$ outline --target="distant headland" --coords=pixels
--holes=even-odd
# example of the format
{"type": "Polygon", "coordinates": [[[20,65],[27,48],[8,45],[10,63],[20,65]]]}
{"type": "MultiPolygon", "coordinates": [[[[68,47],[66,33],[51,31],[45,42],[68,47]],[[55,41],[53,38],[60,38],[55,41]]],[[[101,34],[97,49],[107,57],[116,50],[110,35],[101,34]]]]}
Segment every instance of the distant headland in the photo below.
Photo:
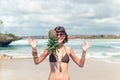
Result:
{"type": "MultiPolygon", "coordinates": [[[[105,34],[107,35],[69,35],[68,38],[71,39],[120,39],[120,34],[113,35],[109,35],[105,34]]],[[[48,36],[22,36],[22,38],[26,38],[31,37],[37,39],[48,39],[48,36]]]]}

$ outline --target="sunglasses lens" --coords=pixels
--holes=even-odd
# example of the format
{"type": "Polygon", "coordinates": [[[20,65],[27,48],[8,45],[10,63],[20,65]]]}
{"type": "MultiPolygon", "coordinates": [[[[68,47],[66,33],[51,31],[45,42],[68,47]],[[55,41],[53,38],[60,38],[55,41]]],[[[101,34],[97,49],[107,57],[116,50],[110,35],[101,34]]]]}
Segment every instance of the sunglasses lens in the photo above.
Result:
{"type": "Polygon", "coordinates": [[[63,36],[65,34],[61,33],[58,33],[57,36],[63,36]]]}

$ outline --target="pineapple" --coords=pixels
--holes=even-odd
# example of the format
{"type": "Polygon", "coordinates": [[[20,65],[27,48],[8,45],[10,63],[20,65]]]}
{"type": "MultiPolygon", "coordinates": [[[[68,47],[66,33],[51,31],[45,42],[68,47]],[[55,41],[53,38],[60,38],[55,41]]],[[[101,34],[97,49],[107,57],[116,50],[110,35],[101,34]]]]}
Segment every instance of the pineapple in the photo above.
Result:
{"type": "Polygon", "coordinates": [[[48,45],[47,43],[48,49],[48,50],[54,52],[52,53],[56,54],[57,49],[59,45],[57,39],[57,34],[55,30],[50,30],[48,36],[49,36],[48,45]]]}

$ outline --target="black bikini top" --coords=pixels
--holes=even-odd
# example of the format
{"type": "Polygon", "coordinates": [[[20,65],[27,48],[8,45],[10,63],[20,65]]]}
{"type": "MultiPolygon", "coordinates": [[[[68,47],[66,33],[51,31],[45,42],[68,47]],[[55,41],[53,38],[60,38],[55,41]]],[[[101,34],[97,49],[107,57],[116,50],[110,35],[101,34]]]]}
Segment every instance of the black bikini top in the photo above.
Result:
{"type": "MultiPolygon", "coordinates": [[[[65,53],[65,54],[62,58],[61,62],[68,63],[69,61],[69,57],[67,53],[65,53]]],[[[55,56],[52,52],[49,57],[49,62],[57,62],[57,61],[55,56]]]]}

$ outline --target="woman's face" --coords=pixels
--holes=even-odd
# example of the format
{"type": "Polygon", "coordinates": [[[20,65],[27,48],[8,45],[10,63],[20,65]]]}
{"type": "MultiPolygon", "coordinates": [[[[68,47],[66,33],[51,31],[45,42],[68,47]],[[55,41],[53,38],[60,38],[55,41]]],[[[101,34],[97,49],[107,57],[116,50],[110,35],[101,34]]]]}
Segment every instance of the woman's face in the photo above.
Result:
{"type": "Polygon", "coordinates": [[[60,44],[63,43],[63,42],[65,38],[65,34],[61,32],[57,33],[58,44],[59,42],[60,44]]]}

